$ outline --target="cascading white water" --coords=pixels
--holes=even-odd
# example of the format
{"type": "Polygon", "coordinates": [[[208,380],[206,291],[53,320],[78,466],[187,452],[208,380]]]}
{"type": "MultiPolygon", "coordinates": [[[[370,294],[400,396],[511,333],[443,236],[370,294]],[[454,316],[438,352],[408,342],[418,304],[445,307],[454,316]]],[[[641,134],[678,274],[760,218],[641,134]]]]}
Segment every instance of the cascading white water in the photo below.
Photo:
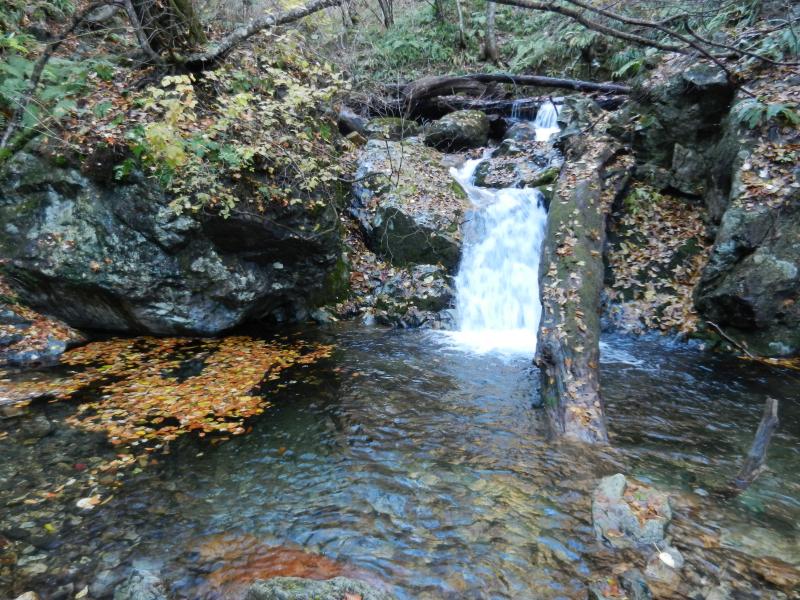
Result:
{"type": "MultiPolygon", "coordinates": [[[[465,190],[476,209],[470,222],[466,225],[463,256],[456,280],[456,310],[458,330],[450,334],[458,344],[475,351],[531,354],[535,352],[538,326],[541,314],[539,295],[538,274],[541,246],[544,239],[547,215],[542,194],[535,188],[515,188],[493,189],[476,187],[472,182],[475,170],[483,159],[469,160],[459,169],[451,169],[451,173],[465,190]]],[[[537,138],[547,139],[558,129],[555,123],[555,106],[545,109],[544,105],[536,117],[537,138]]]]}
{"type": "Polygon", "coordinates": [[[557,121],[558,117],[558,111],[556,107],[552,102],[549,101],[542,104],[537,113],[534,123],[536,130],[536,137],[537,141],[548,141],[552,136],[560,131],[557,121]]]}

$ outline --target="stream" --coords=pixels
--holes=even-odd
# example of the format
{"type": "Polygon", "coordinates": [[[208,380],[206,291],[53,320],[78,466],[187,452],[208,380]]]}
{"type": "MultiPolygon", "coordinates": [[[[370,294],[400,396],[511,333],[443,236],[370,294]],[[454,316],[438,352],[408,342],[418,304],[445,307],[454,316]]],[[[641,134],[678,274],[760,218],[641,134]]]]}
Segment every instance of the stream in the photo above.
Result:
{"type": "MultiPolygon", "coordinates": [[[[237,598],[242,584],[277,572],[274,563],[258,559],[268,547],[323,555],[338,565],[330,569],[384,585],[400,598],[579,598],[586,581],[631,558],[607,550],[594,540],[588,498],[599,477],[621,471],[670,490],[678,498],[673,542],[686,556],[689,589],[724,578],[744,586],[743,598],[772,598],[772,588],[750,572],[756,556],[800,566],[800,483],[795,475],[800,453],[800,416],[796,378],[778,370],[647,339],[607,338],[603,344],[603,379],[612,439],[610,450],[580,450],[547,442],[532,393],[538,375],[527,358],[480,354],[453,348],[452,340],[435,332],[382,330],[354,325],[308,333],[337,346],[334,356],[308,370],[299,384],[272,395],[273,408],[253,422],[253,431],[215,447],[191,437],[154,463],[127,478],[109,502],[87,512],[73,506],[7,504],[25,489],[25,482],[57,476],[58,470],[109,450],[100,441],[62,425],[34,445],[0,443],[6,467],[12,461],[21,471],[0,488],[1,530],[41,527],[43,520],[54,523],[59,533],[20,557],[21,564],[1,581],[15,590],[30,587],[50,599],[67,582],[90,586],[100,598],[124,567],[134,564],[159,571],[177,598],[237,598]],[[758,421],[765,393],[781,401],[781,425],[770,448],[769,469],[742,497],[725,502],[705,495],[732,475],[758,421]]],[[[69,407],[56,403],[39,406],[56,423],[69,407]]]]}
{"type": "MultiPolygon", "coordinates": [[[[484,190],[470,184],[477,159],[454,173],[480,211],[465,240],[464,260],[456,282],[458,331],[387,330],[356,324],[335,324],[294,332],[305,340],[333,345],[333,354],[319,362],[289,368],[282,380],[293,385],[267,385],[261,392],[271,402],[264,414],[247,421],[251,430],[222,443],[188,435],[121,475],[101,475],[92,490],[68,493],[82,472],[116,455],[101,435],[78,431],[64,422],[81,401],[94,398],[91,384],[65,402],[36,401],[25,411],[0,413],[0,598],[34,590],[45,600],[80,597],[109,598],[132,567],[158,574],[174,599],[242,599],[250,582],[283,574],[325,579],[339,574],[365,580],[403,599],[585,598],[587,584],[633,564],[644,571],[644,554],[607,548],[594,538],[590,495],[601,477],[620,472],[670,492],[675,514],[668,533],[687,561],[679,581],[663,597],[700,598],[720,584],[737,598],[797,598],[800,563],[800,374],[671,342],[665,338],[605,336],[601,344],[601,374],[611,439],[609,448],[581,448],[548,440],[537,394],[539,375],[532,363],[539,317],[537,271],[547,212],[536,189],[484,190]],[[733,476],[751,441],[767,395],[780,401],[780,426],[769,449],[768,470],[742,496],[726,500],[712,494],[733,476]],[[53,482],[63,482],[57,496],[39,491],[53,482]],[[81,505],[76,496],[96,492],[97,501],[81,505]]],[[[180,377],[192,378],[204,368],[187,343],[181,356],[180,377]]],[[[556,131],[554,110],[541,113],[543,140],[556,131]]],[[[38,371],[39,378],[57,378],[60,368],[38,371]]],[[[11,384],[32,374],[11,373],[11,384]]]]}

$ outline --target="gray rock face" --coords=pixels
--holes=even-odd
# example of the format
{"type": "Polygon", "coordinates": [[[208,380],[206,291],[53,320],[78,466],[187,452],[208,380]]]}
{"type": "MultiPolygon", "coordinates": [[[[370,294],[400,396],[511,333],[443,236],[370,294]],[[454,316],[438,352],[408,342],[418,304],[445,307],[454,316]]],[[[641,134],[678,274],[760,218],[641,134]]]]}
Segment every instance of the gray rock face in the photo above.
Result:
{"type": "Polygon", "coordinates": [[[0,253],[10,259],[5,277],[26,304],[58,317],[76,328],[163,334],[214,334],[251,319],[291,320],[304,317],[309,308],[331,299],[348,275],[342,264],[338,221],[332,207],[314,215],[299,205],[272,209],[266,214],[244,210],[227,219],[211,215],[191,216],[174,214],[162,192],[150,181],[136,173],[128,183],[107,184],[90,179],[74,168],[56,166],[46,158],[31,154],[21,154],[7,167],[0,180],[0,253]],[[322,234],[309,235],[317,223],[322,234]]]}
{"type": "Polygon", "coordinates": [[[656,543],[664,539],[665,529],[671,518],[671,509],[667,495],[651,488],[629,483],[623,474],[616,474],[602,479],[593,495],[592,510],[594,528],[597,538],[606,541],[615,547],[624,548],[656,543]]]}
{"type": "Polygon", "coordinates": [[[772,356],[790,356],[800,353],[800,231],[800,205],[796,200],[780,208],[761,206],[750,207],[734,201],[723,216],[711,254],[695,296],[696,308],[705,318],[718,324],[737,340],[745,342],[752,351],[758,354],[772,356]]]}
{"type": "Polygon", "coordinates": [[[392,600],[393,596],[357,580],[340,577],[321,581],[292,577],[279,577],[255,583],[247,592],[244,600],[345,600],[354,596],[359,597],[363,600],[392,600]]]}
{"type": "Polygon", "coordinates": [[[370,140],[363,150],[356,175],[359,182],[354,188],[354,203],[352,210],[362,225],[370,248],[396,265],[421,264],[441,264],[450,271],[455,270],[460,259],[461,225],[464,215],[470,208],[469,200],[442,163],[443,155],[412,138],[401,142],[370,140]]]}
{"type": "Polygon", "coordinates": [[[113,600],[167,600],[166,592],[162,582],[156,575],[149,571],[136,569],[129,576],[126,581],[119,585],[114,591],[113,600]]]}
{"type": "Polygon", "coordinates": [[[425,144],[444,150],[458,150],[485,146],[488,140],[490,125],[488,118],[483,112],[475,110],[464,110],[451,113],[430,124],[425,135],[425,144]]]}
{"type": "Polygon", "coordinates": [[[704,196],[711,185],[710,176],[717,146],[722,136],[720,124],[727,114],[734,98],[735,89],[720,70],[697,64],[685,70],[665,84],[658,84],[648,91],[646,102],[633,104],[616,115],[610,131],[633,138],[626,140],[632,144],[637,160],[637,175],[660,189],[672,188],[688,195],[704,196]],[[637,115],[637,125],[630,134],[624,132],[633,115],[637,115]]]}

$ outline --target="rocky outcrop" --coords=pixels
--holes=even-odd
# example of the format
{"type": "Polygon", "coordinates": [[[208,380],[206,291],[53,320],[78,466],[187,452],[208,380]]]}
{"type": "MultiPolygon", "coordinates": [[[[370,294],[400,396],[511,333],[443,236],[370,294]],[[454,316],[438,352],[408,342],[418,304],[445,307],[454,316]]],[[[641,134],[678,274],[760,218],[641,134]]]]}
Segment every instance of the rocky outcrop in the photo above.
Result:
{"type": "MultiPolygon", "coordinates": [[[[680,280],[694,286],[692,315],[681,309],[656,320],[674,323],[682,333],[708,335],[711,339],[724,340],[761,356],[790,356],[800,353],[800,275],[800,174],[790,151],[800,140],[800,132],[794,127],[780,126],[779,121],[749,129],[742,124],[737,112],[742,102],[766,111],[766,105],[800,98],[796,91],[800,76],[793,81],[759,80],[750,86],[761,94],[757,100],[736,91],[723,72],[710,65],[667,64],[663,72],[652,78],[653,83],[634,96],[635,101],[614,116],[608,131],[632,147],[636,162],[634,175],[638,182],[663,193],[661,197],[685,201],[687,214],[702,210],[706,235],[692,234],[694,244],[708,259],[704,264],[692,259],[678,274],[680,280]],[[689,321],[697,321],[697,326],[681,327],[689,321]],[[714,239],[710,252],[704,249],[714,239]]],[[[659,284],[664,278],[654,270],[650,277],[636,282],[657,294],[659,284]]],[[[647,235],[637,248],[649,255],[647,235]]],[[[678,230],[692,219],[678,220],[678,230]]],[[[691,298],[681,291],[674,296],[691,298]]]]}
{"type": "Polygon", "coordinates": [[[370,140],[363,150],[357,172],[352,211],[361,223],[369,248],[396,265],[423,264],[442,264],[449,272],[456,269],[460,258],[461,226],[465,214],[470,208],[470,203],[463,191],[452,178],[443,162],[444,156],[437,151],[422,144],[417,137],[400,142],[370,140]]]}
{"type": "Polygon", "coordinates": [[[518,187],[516,188],[533,187],[545,188],[554,184],[557,179],[564,161],[562,153],[550,143],[523,136],[518,139],[508,138],[493,152],[492,156],[477,167],[474,178],[475,184],[481,187],[499,188],[518,187]]]}
{"type": "MultiPolygon", "coordinates": [[[[731,113],[723,122],[723,135],[711,155],[714,160],[709,173],[705,199],[711,221],[718,224],[709,259],[695,293],[695,304],[701,316],[723,330],[728,337],[757,355],[777,357],[800,355],[800,242],[800,168],[789,156],[800,141],[800,132],[794,127],[772,127],[767,137],[759,130],[745,130],[731,113]]],[[[797,87],[798,77],[795,82],[771,83],[776,89],[781,85],[797,87]]],[[[743,96],[739,101],[750,101],[743,96]]]]}
{"type": "Polygon", "coordinates": [[[485,146],[488,142],[490,126],[489,119],[483,112],[475,110],[461,110],[453,112],[430,124],[427,129],[425,136],[425,143],[441,150],[453,151],[485,146]]]}
{"type": "Polygon", "coordinates": [[[624,138],[631,145],[637,160],[637,176],[660,190],[676,190],[686,195],[703,196],[708,188],[708,174],[715,159],[714,151],[722,135],[721,122],[729,112],[736,89],[727,79],[724,73],[715,67],[704,65],[696,65],[683,70],[663,83],[655,77],[656,83],[641,93],[638,100],[619,112],[610,131],[624,138]],[[636,126],[631,129],[626,125],[635,120],[636,126]]]}
{"type": "Polygon", "coordinates": [[[800,230],[800,204],[796,199],[782,206],[752,205],[737,201],[724,213],[707,266],[695,295],[696,305],[702,315],[719,326],[754,353],[767,356],[790,356],[800,353],[800,230]]]}
{"type": "Polygon", "coordinates": [[[320,581],[294,577],[278,577],[255,583],[247,592],[244,600],[347,600],[357,598],[364,600],[392,600],[393,596],[385,592],[358,580],[341,577],[320,581]]]}
{"type": "Polygon", "coordinates": [[[24,302],[81,329],[168,334],[214,334],[253,319],[283,321],[303,318],[312,307],[333,299],[346,283],[346,268],[342,261],[339,225],[334,206],[312,207],[304,203],[270,207],[265,213],[251,208],[247,197],[228,219],[216,214],[175,214],[159,186],[136,172],[125,183],[96,180],[70,165],[57,166],[51,158],[30,153],[17,156],[0,178],[0,252],[8,261],[5,267],[6,278],[24,302]]]}

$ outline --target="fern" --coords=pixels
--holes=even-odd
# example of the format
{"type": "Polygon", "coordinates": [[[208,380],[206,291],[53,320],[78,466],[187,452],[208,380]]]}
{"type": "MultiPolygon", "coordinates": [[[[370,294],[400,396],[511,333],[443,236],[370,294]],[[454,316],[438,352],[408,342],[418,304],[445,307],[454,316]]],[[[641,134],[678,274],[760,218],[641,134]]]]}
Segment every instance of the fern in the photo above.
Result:
{"type": "Polygon", "coordinates": [[[740,101],[732,110],[732,115],[737,122],[751,129],[765,125],[774,120],[782,121],[793,126],[800,126],[800,115],[795,109],[788,105],[779,103],[765,103],[754,98],[740,101]]]}

